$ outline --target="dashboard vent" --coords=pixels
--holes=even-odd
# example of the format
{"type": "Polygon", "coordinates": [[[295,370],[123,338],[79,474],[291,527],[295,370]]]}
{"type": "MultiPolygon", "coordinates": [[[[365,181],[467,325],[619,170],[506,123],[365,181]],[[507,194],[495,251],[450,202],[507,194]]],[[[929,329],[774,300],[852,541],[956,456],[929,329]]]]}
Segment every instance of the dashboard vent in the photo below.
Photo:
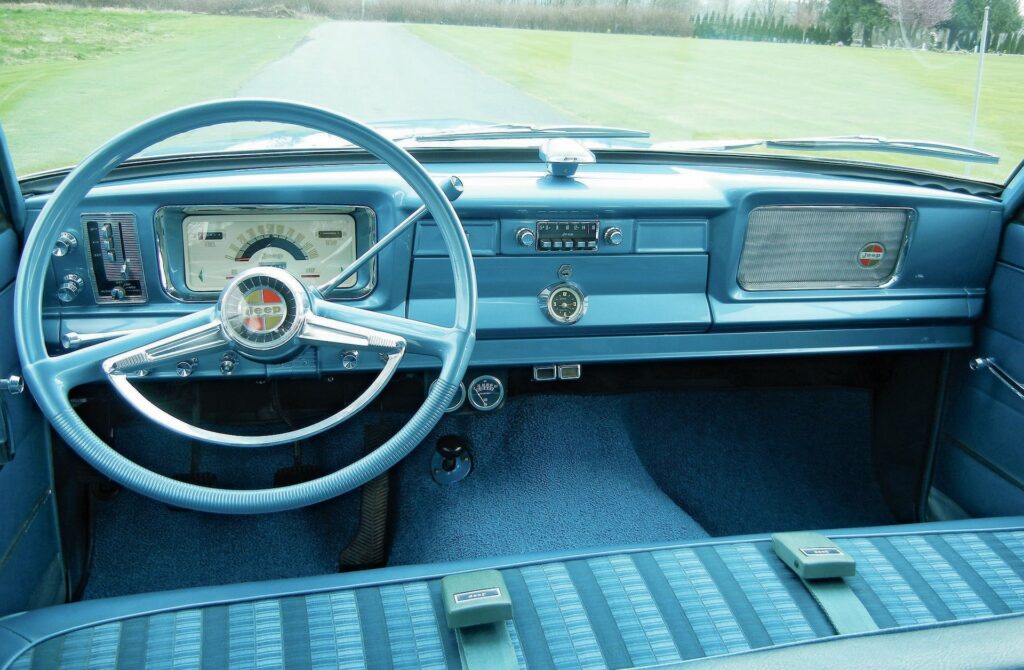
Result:
{"type": "Polygon", "coordinates": [[[768,206],[753,209],[748,218],[747,230],[739,267],[738,282],[745,290],[768,290],[877,288],[892,280],[907,241],[912,210],[900,208],[802,206],[768,206]]]}

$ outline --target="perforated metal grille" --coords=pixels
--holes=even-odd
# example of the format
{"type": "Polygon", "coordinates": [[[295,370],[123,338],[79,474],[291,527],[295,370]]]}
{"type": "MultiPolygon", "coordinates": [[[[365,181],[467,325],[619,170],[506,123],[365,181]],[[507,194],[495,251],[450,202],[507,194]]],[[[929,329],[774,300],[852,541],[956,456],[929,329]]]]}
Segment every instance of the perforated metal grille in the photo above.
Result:
{"type": "Polygon", "coordinates": [[[738,282],[745,290],[777,290],[781,289],[877,287],[887,282],[893,275],[904,246],[911,210],[895,208],[813,207],[759,207],[751,211],[738,274],[738,282]]]}

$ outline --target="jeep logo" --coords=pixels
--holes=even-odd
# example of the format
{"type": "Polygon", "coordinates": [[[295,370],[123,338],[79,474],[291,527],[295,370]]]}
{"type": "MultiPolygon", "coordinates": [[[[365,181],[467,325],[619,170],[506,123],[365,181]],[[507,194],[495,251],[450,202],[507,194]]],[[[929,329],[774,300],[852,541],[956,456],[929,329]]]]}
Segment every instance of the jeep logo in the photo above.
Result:
{"type": "Polygon", "coordinates": [[[283,296],[275,290],[267,288],[259,288],[246,294],[240,307],[244,327],[252,333],[264,333],[276,330],[284,321],[287,314],[287,310],[283,296]]]}

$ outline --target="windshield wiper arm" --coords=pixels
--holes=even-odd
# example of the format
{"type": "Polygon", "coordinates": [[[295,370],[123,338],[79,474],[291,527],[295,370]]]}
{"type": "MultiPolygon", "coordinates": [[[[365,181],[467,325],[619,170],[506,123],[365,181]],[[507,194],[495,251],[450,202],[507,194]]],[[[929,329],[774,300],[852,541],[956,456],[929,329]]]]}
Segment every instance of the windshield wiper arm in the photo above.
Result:
{"type": "Polygon", "coordinates": [[[996,164],[1000,159],[998,155],[967,147],[942,142],[902,139],[891,139],[875,136],[854,135],[848,136],[797,138],[765,140],[763,145],[769,148],[820,150],[876,151],[909,154],[969,162],[996,164]]]}
{"type": "Polygon", "coordinates": [[[602,126],[566,125],[537,126],[525,124],[496,124],[472,129],[457,129],[419,134],[412,137],[416,142],[503,139],[566,138],[589,138],[593,139],[612,138],[648,138],[651,134],[646,131],[602,126]]]}

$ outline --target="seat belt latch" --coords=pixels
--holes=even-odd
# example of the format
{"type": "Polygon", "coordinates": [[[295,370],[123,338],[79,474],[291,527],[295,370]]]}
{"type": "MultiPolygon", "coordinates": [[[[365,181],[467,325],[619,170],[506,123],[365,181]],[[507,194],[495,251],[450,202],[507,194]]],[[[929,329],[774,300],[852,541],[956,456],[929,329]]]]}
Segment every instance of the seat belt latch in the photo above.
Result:
{"type": "Polygon", "coordinates": [[[513,613],[511,598],[501,573],[495,570],[485,570],[446,576],[441,581],[441,591],[447,625],[454,630],[463,670],[517,670],[519,665],[506,620],[512,619],[513,613]]]}
{"type": "Polygon", "coordinates": [[[441,589],[447,626],[453,630],[473,626],[501,622],[512,618],[513,614],[511,599],[501,573],[495,570],[484,570],[446,576],[441,581],[441,589]]]}
{"type": "Polygon", "coordinates": [[[856,560],[845,552],[834,542],[821,534],[812,532],[787,532],[772,534],[773,549],[777,556],[800,577],[805,580],[834,579],[854,576],[856,572],[856,560]]]}

